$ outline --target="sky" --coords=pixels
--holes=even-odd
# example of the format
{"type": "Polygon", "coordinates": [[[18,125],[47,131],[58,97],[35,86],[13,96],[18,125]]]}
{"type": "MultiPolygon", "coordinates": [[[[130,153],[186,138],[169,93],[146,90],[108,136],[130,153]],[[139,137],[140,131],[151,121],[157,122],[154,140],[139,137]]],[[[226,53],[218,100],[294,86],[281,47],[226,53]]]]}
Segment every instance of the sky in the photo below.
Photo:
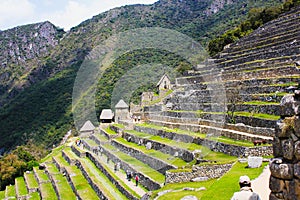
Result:
{"type": "Polygon", "coordinates": [[[151,4],[159,0],[0,0],[0,30],[4,30],[18,26],[28,24],[46,21],[49,21],[60,28],[64,28],[66,31],[75,26],[79,24],[83,21],[93,17],[94,16],[110,9],[126,5],[137,4],[151,4]]]}

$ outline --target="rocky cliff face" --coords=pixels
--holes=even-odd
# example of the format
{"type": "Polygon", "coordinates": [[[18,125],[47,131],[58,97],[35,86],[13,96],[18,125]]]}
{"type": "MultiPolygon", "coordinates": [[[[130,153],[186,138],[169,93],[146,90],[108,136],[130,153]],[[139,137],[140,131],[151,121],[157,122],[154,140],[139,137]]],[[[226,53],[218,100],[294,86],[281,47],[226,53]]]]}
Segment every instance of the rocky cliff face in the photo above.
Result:
{"type": "Polygon", "coordinates": [[[40,63],[40,59],[49,55],[51,49],[58,45],[60,39],[64,33],[63,30],[56,27],[49,22],[44,22],[40,23],[21,26],[0,32],[0,95],[3,94],[9,90],[20,81],[21,77],[30,71],[40,63]]]}

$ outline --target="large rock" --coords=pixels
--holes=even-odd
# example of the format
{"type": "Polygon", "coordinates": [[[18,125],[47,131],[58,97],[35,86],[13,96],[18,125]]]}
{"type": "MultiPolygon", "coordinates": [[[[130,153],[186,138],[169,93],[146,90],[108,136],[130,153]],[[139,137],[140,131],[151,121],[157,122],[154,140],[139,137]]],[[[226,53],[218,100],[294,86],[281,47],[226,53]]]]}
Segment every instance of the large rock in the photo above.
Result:
{"type": "Polygon", "coordinates": [[[283,157],[288,160],[292,160],[294,155],[294,145],[292,140],[288,139],[286,140],[282,140],[282,144],[281,145],[282,147],[283,157]]]}
{"type": "Polygon", "coordinates": [[[281,116],[290,116],[299,115],[300,113],[300,101],[297,101],[295,98],[294,94],[289,94],[291,95],[287,95],[282,98],[280,106],[281,106],[281,116]]]}
{"type": "Polygon", "coordinates": [[[271,176],[270,179],[269,186],[270,190],[277,193],[282,192],[283,192],[285,185],[284,181],[282,180],[271,176]]]}
{"type": "Polygon", "coordinates": [[[293,169],[294,171],[293,166],[294,165],[290,164],[283,163],[279,164],[271,161],[270,166],[271,175],[277,178],[286,179],[288,180],[293,178],[293,173],[294,175],[293,169]]]}
{"type": "Polygon", "coordinates": [[[259,168],[262,164],[263,157],[262,159],[262,157],[250,156],[248,158],[248,167],[251,168],[259,168]]]}
{"type": "Polygon", "coordinates": [[[300,162],[300,141],[297,141],[295,144],[294,154],[298,162],[299,160],[300,162]]]}

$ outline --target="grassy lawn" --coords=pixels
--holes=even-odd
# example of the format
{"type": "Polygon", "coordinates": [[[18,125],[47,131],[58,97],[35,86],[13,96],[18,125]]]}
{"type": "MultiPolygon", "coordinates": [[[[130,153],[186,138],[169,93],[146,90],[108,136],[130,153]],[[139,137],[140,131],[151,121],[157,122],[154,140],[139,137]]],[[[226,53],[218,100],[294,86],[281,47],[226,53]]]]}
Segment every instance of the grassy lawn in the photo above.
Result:
{"type": "Polygon", "coordinates": [[[49,199],[53,200],[58,199],[55,192],[53,187],[51,183],[52,182],[47,182],[49,183],[44,183],[40,185],[40,187],[42,199],[49,199]]]}
{"type": "Polygon", "coordinates": [[[259,168],[252,169],[250,168],[246,168],[247,164],[248,163],[241,163],[237,162],[228,173],[227,173],[221,178],[215,181],[207,190],[204,194],[201,199],[204,200],[209,200],[214,199],[223,200],[227,200],[231,198],[234,192],[239,191],[239,187],[238,182],[240,176],[244,175],[248,175],[250,178],[252,180],[259,176],[262,172],[264,168],[268,163],[263,163],[263,166],[259,168]]]}
{"type": "Polygon", "coordinates": [[[40,200],[41,199],[38,192],[32,192],[34,193],[30,193],[29,196],[29,200],[40,200]]]}
{"type": "Polygon", "coordinates": [[[129,142],[127,141],[123,138],[118,138],[114,140],[124,145],[133,149],[139,150],[145,154],[150,156],[161,160],[169,164],[174,165],[178,167],[186,166],[187,164],[188,163],[179,158],[177,158],[153,149],[147,150],[145,146],[140,146],[134,143],[129,142]]]}
{"type": "Polygon", "coordinates": [[[57,147],[53,149],[52,149],[51,153],[50,153],[44,158],[40,161],[41,163],[46,162],[50,162],[52,161],[52,157],[60,153],[63,148],[66,146],[62,145],[57,147]]]}
{"type": "Polygon", "coordinates": [[[36,166],[34,169],[35,174],[36,174],[40,181],[48,181],[49,179],[47,175],[43,170],[39,170],[36,166]]]}
{"type": "Polygon", "coordinates": [[[149,167],[149,166],[142,162],[120,151],[119,151],[114,147],[108,144],[102,146],[104,147],[104,148],[113,154],[120,159],[129,164],[137,171],[142,173],[156,181],[161,184],[162,183],[164,183],[165,179],[164,175],[149,167]]]}
{"type": "Polygon", "coordinates": [[[108,140],[104,135],[100,134],[94,134],[94,135],[99,141],[104,142],[108,142],[108,140]]]}
{"type": "Polygon", "coordinates": [[[137,124],[136,126],[146,127],[148,128],[152,128],[158,130],[162,130],[167,132],[171,132],[175,133],[180,134],[188,135],[201,138],[205,138],[206,136],[206,134],[199,133],[185,130],[179,129],[177,128],[173,129],[166,127],[156,125],[147,123],[143,123],[141,124],[137,124]]]}
{"type": "Polygon", "coordinates": [[[30,173],[25,173],[24,176],[26,176],[27,184],[29,188],[38,188],[38,183],[36,179],[35,178],[34,174],[32,172],[30,173]]]}
{"type": "Polygon", "coordinates": [[[111,125],[117,127],[121,129],[125,129],[125,126],[123,124],[119,124],[115,123],[116,124],[111,125]]]}
{"type": "MultiPolygon", "coordinates": [[[[249,147],[255,147],[255,144],[254,146],[253,142],[242,140],[235,140],[227,137],[221,136],[219,137],[212,137],[208,139],[211,140],[212,140],[224,143],[229,144],[240,146],[249,147]]],[[[270,146],[270,144],[263,144],[260,146],[270,146]]]]}
{"type": "Polygon", "coordinates": [[[28,194],[28,190],[27,190],[25,182],[23,177],[19,177],[15,179],[15,183],[17,186],[18,190],[18,194],[21,196],[28,194]]]}

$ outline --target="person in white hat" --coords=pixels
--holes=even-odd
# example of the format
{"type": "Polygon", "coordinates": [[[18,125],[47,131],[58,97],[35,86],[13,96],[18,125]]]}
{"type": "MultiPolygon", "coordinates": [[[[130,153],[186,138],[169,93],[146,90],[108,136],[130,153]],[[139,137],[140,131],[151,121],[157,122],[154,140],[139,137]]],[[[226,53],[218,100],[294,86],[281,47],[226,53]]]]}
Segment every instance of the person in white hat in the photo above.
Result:
{"type": "Polygon", "coordinates": [[[240,190],[239,192],[235,192],[231,199],[232,200],[261,200],[258,194],[254,192],[253,191],[251,187],[251,182],[249,177],[245,175],[246,176],[241,176],[239,180],[240,190]]]}

